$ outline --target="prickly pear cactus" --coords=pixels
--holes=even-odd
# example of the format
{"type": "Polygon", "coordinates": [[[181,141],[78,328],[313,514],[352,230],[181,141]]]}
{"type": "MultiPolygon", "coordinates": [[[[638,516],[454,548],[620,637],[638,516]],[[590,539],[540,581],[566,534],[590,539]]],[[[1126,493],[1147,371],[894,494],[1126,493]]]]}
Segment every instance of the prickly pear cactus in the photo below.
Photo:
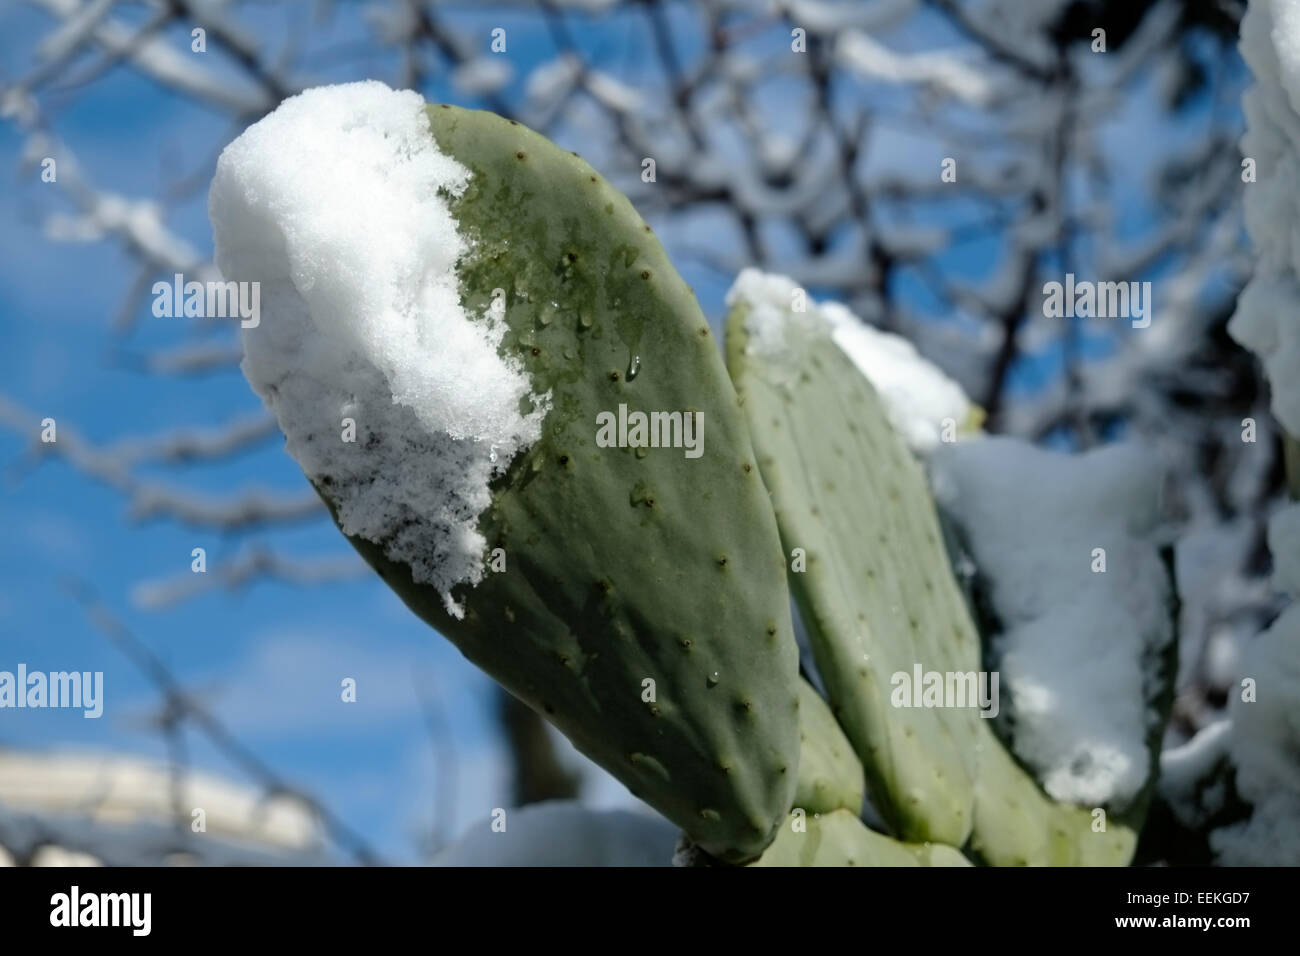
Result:
{"type": "Polygon", "coordinates": [[[354,546],[413,610],[454,642],[468,658],[555,724],[581,749],[721,860],[742,861],[758,856],[791,806],[799,763],[797,667],[778,532],[732,386],[693,294],[670,265],[658,241],[629,202],[586,163],[524,127],[489,113],[432,105],[427,112],[438,147],[472,171],[471,183],[450,208],[473,249],[457,266],[462,302],[469,314],[483,314],[503,289],[506,333],[501,350],[525,367],[537,393],[552,393],[543,436],[492,485],[492,505],[479,522],[490,549],[503,549],[504,570],[492,569],[477,586],[457,589],[463,620],[448,615],[441,596],[367,540],[353,539],[354,546]],[[597,414],[630,410],[701,413],[703,455],[687,458],[682,448],[597,447],[597,414]]]}
{"type": "Polygon", "coordinates": [[[776,839],[753,866],[763,867],[924,866],[967,866],[972,865],[954,848],[937,844],[913,844],[903,843],[869,829],[851,811],[840,809],[830,812],[787,821],[781,828],[776,839]]]}
{"type": "Polygon", "coordinates": [[[801,743],[798,782],[793,805],[811,814],[847,809],[855,815],[861,812],[865,790],[864,771],[849,742],[820,694],[806,680],[799,681],[801,743]]]}
{"type": "Polygon", "coordinates": [[[861,757],[872,801],[901,840],[970,848],[985,862],[999,865],[1124,864],[1135,846],[1134,832],[1119,823],[1095,833],[1088,812],[1052,802],[1013,760],[975,707],[898,707],[891,704],[892,674],[923,672],[967,673],[980,671],[980,644],[967,607],[951,571],[935,509],[919,465],[890,425],[874,389],[822,328],[794,313],[770,317],[759,339],[749,323],[751,304],[742,299],[733,306],[727,328],[728,365],[745,409],[791,565],[790,579],[835,716],[861,757]]]}
{"type": "Polygon", "coordinates": [[[978,717],[969,709],[892,708],[890,676],[921,662],[927,671],[978,670],[978,641],[939,544],[940,529],[919,467],[890,425],[871,386],[826,334],[787,323],[785,351],[762,356],[748,350],[747,307],[741,302],[730,315],[726,338],[729,366],[744,404],[792,568],[790,579],[834,713],[863,762],[873,800],[895,832],[906,840],[963,846],[971,830],[974,795],[973,745],[978,717]]]}

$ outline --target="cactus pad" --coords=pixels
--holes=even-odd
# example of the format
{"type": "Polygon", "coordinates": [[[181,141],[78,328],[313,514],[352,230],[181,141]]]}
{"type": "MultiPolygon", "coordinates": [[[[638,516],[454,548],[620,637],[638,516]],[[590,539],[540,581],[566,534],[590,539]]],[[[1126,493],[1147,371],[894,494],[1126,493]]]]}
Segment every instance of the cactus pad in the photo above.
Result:
{"type": "Polygon", "coordinates": [[[861,812],[865,786],[863,768],[825,701],[806,680],[799,681],[801,743],[798,782],[793,805],[811,814],[846,809],[856,815],[861,812]]]}
{"type": "Polygon", "coordinates": [[[969,862],[954,848],[938,844],[905,844],[869,829],[851,811],[840,809],[816,816],[809,815],[802,821],[803,829],[797,831],[793,817],[783,825],[774,842],[754,865],[760,867],[828,867],[851,866],[886,867],[943,866],[970,866],[969,862]]]}
{"type": "MultiPolygon", "coordinates": [[[[491,502],[478,516],[486,569],[477,583],[458,583],[449,597],[418,578],[379,541],[353,535],[352,544],[409,607],[451,640],[468,658],[558,727],[581,749],[721,860],[742,861],[759,855],[792,802],[798,763],[797,662],[777,530],[734,391],[692,292],[670,265],[656,237],[627,200],[584,161],[522,126],[489,113],[432,105],[425,111],[438,149],[469,170],[468,184],[447,202],[468,250],[455,265],[462,309],[476,321],[505,323],[499,353],[549,402],[539,437],[490,483],[491,502]],[[701,455],[682,447],[602,447],[597,441],[599,414],[618,414],[622,405],[633,411],[702,415],[701,455]]],[[[330,475],[309,475],[337,518],[330,475]]]]}
{"type": "Polygon", "coordinates": [[[963,596],[953,576],[935,509],[922,469],[892,427],[870,383],[819,325],[789,310],[772,317],[772,303],[763,303],[765,327],[749,321],[753,304],[741,298],[733,304],[727,327],[727,361],[749,420],[765,482],[773,498],[787,558],[801,548],[805,571],[792,567],[791,582],[835,716],[862,759],[871,798],[893,831],[904,841],[964,846],[993,865],[1123,864],[1135,846],[1134,833],[1120,820],[1095,833],[1089,811],[1051,801],[1008,753],[976,706],[902,707],[891,702],[894,674],[980,672],[980,642],[963,596]]]}
{"type": "Polygon", "coordinates": [[[788,322],[784,353],[751,353],[744,302],[732,310],[727,329],[728,362],[749,419],[763,475],[774,502],[787,556],[802,550],[807,569],[789,574],[833,711],[863,762],[873,802],[902,839],[962,846],[970,833],[974,795],[973,744],[979,719],[971,709],[901,709],[891,706],[891,675],[911,672],[918,662],[927,672],[978,670],[978,640],[944,556],[937,519],[919,466],[889,423],[871,386],[825,332],[788,322]]]}

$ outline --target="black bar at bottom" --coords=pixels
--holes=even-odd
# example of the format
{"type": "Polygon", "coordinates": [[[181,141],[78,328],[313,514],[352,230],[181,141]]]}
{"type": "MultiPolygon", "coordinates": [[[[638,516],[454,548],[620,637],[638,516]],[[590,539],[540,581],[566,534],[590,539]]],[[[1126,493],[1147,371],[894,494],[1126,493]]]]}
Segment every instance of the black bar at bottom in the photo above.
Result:
{"type": "Polygon", "coordinates": [[[0,919],[7,952],[24,952],[9,946],[26,940],[44,942],[76,934],[79,944],[156,940],[213,944],[248,941],[338,946],[352,940],[371,943],[395,934],[413,935],[422,949],[468,935],[496,946],[506,936],[543,944],[550,938],[579,938],[609,927],[616,936],[586,937],[641,946],[660,933],[662,946],[676,948],[684,931],[731,946],[751,934],[761,938],[783,922],[801,934],[852,935],[864,941],[883,930],[916,931],[918,942],[1032,934],[1025,941],[1127,936],[1175,939],[1190,933],[1225,941],[1259,930],[1293,933],[1300,914],[1294,902],[1296,869],[1213,869],[1007,870],[973,869],[679,870],[343,868],[303,869],[30,869],[0,869],[0,919]],[[71,924],[117,922],[117,926],[71,924]]]}

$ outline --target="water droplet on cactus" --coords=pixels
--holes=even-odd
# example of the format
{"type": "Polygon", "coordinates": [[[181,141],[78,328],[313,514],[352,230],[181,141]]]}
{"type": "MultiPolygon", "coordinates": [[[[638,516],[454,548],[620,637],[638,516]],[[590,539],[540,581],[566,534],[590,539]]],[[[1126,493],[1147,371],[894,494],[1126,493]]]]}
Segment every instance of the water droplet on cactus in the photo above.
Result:
{"type": "Polygon", "coordinates": [[[719,682],[719,676],[718,672],[714,671],[707,677],[706,682],[709,687],[716,686],[719,682]]]}
{"type": "Polygon", "coordinates": [[[626,381],[632,381],[638,375],[640,368],[640,359],[639,355],[632,355],[626,375],[626,381]]]}

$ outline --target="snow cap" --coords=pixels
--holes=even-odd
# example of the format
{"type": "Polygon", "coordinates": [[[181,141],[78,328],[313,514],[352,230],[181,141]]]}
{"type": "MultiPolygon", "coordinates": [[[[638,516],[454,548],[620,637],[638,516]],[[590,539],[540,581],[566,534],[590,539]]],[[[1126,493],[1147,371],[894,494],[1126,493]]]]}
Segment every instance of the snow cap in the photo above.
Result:
{"type": "Polygon", "coordinates": [[[915,452],[928,453],[939,444],[945,419],[952,419],[960,431],[972,418],[973,406],[959,385],[935,365],[924,358],[906,338],[870,327],[839,302],[814,303],[790,278],[748,267],[740,273],[726,297],[729,308],[743,302],[748,309],[745,320],[749,352],[775,359],[787,352],[786,329],[790,323],[809,331],[826,332],[873,385],[884,403],[889,421],[915,452]],[[795,312],[794,302],[802,292],[804,310],[795,312]]]}
{"type": "Polygon", "coordinates": [[[226,280],[261,283],[261,322],[242,331],[244,375],[278,419],[290,454],[335,506],[342,531],[379,544],[388,558],[409,565],[415,581],[436,586],[452,614],[461,612],[449,593],[454,585],[480,581],[486,543],[476,525],[490,502],[489,481],[539,436],[547,397],[534,395],[524,369],[499,354],[505,324],[493,314],[469,315],[461,304],[456,267],[471,247],[452,214],[452,204],[469,183],[470,171],[436,147],[420,96],[370,81],[312,89],[288,99],[229,145],[220,156],[208,199],[218,266],[226,280]]]}

